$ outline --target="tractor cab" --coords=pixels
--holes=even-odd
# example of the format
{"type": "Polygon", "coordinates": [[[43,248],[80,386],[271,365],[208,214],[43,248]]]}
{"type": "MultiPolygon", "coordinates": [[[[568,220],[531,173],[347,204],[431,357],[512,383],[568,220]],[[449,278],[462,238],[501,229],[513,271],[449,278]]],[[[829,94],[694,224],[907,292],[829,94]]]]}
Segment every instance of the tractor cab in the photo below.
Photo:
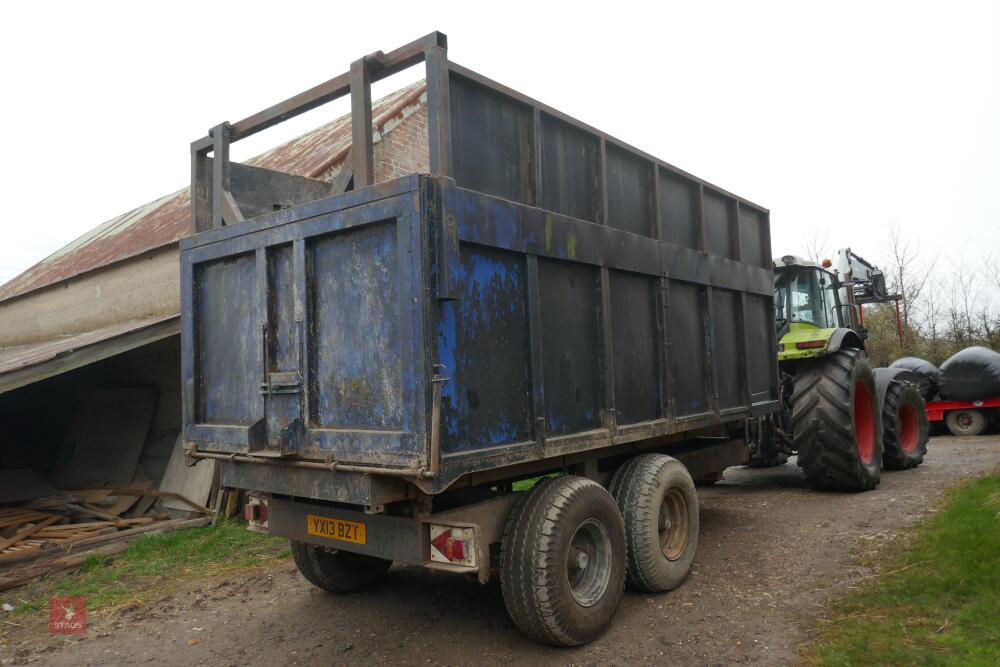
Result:
{"type": "Polygon", "coordinates": [[[814,262],[810,262],[794,256],[788,255],[775,262],[774,276],[775,298],[775,320],[779,341],[779,361],[809,358],[822,356],[829,340],[837,329],[844,327],[842,311],[838,291],[839,284],[835,275],[814,262]]]}

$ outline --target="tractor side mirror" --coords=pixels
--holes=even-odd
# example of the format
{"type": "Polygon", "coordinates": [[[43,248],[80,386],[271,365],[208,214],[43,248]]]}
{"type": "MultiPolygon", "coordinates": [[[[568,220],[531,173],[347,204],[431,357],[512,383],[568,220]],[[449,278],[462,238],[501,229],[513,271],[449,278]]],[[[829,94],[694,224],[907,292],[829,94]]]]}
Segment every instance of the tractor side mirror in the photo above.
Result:
{"type": "Polygon", "coordinates": [[[864,327],[860,327],[857,332],[862,340],[865,341],[869,338],[869,330],[864,327]]]}

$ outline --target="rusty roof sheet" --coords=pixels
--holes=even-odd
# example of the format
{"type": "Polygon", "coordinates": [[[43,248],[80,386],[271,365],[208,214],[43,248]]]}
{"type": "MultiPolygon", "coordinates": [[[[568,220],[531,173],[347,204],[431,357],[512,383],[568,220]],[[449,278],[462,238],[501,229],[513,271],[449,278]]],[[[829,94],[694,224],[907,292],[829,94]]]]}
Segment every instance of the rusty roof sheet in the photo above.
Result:
{"type": "MultiPolygon", "coordinates": [[[[189,188],[184,188],[105,222],[12,279],[0,287],[0,301],[7,300],[134,256],[175,243],[190,232],[190,203],[189,188]]],[[[333,168],[343,161],[351,145],[350,116],[346,115],[288,142],[280,145],[248,161],[253,165],[314,178],[328,178],[333,168]]],[[[373,125],[375,142],[425,101],[425,81],[418,81],[377,101],[373,106],[373,125]]]]}
{"type": "Polygon", "coordinates": [[[29,368],[63,357],[68,354],[159,325],[180,318],[176,313],[117,323],[99,329],[18,346],[4,348],[0,348],[0,393],[25,383],[10,383],[4,375],[29,368]]]}

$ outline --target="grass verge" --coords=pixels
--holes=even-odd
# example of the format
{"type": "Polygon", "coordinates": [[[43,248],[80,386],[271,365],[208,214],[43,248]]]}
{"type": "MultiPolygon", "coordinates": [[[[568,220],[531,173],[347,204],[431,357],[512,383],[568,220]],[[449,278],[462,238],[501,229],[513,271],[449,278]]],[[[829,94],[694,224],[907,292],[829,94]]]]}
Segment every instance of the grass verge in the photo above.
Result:
{"type": "Polygon", "coordinates": [[[91,556],[84,562],[78,574],[54,578],[0,594],[0,598],[16,606],[15,613],[30,613],[47,610],[50,596],[86,596],[88,611],[105,611],[142,602],[169,589],[179,578],[217,575],[261,566],[289,554],[287,541],[249,531],[241,524],[231,521],[220,521],[214,526],[187,529],[139,537],[122,553],[111,557],[91,556]]]}
{"type": "Polygon", "coordinates": [[[818,638],[804,651],[808,665],[1000,665],[1000,488],[1000,473],[966,483],[951,492],[944,510],[918,528],[908,548],[877,577],[875,583],[835,604],[829,617],[822,619],[818,638]]]}

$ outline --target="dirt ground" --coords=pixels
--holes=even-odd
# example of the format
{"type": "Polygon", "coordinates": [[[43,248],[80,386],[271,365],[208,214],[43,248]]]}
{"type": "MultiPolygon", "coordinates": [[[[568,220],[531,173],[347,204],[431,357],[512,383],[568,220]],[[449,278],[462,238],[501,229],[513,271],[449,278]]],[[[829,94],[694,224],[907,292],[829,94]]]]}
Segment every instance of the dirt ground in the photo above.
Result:
{"type": "Polygon", "coordinates": [[[590,645],[570,650],[540,646],[523,637],[508,619],[497,584],[484,587],[457,576],[404,566],[393,566],[383,587],[359,594],[335,597],[307,584],[288,560],[267,570],[183,582],[175,593],[153,603],[105,617],[92,613],[86,637],[50,636],[43,622],[19,629],[7,624],[0,646],[0,664],[93,665],[150,664],[158,665],[407,664],[549,665],[556,664],[598,665],[644,663],[699,665],[771,665],[797,662],[797,647],[809,639],[810,620],[834,597],[865,582],[888,545],[901,530],[932,511],[941,491],[959,480],[989,472],[1000,465],[1000,436],[973,438],[934,438],[925,464],[916,470],[885,473],[878,490],[865,494],[823,493],[806,488],[794,464],[763,471],[733,468],[717,486],[701,489],[701,542],[691,576],[677,591],[662,595],[627,593],[610,631],[590,645]]]}

